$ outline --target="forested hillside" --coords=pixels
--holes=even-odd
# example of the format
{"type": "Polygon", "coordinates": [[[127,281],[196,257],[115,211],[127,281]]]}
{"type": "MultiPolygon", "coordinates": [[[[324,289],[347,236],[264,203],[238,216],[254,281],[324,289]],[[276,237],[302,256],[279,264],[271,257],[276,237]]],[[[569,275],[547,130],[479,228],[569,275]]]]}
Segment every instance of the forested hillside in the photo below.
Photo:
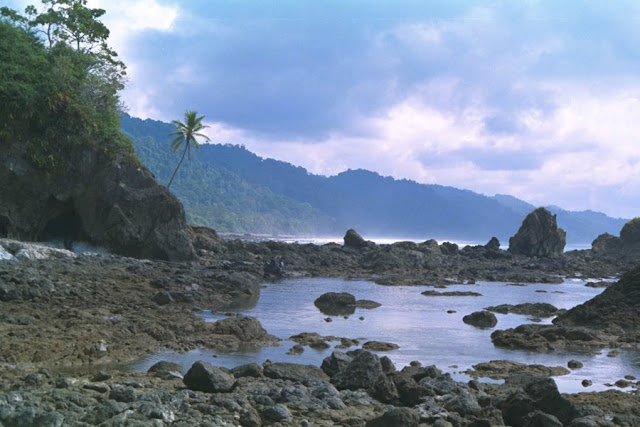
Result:
{"type": "MultiPolygon", "coordinates": [[[[511,196],[488,197],[471,191],[436,185],[426,185],[407,180],[398,180],[365,170],[349,170],[331,177],[310,174],[303,168],[272,159],[262,159],[239,145],[204,144],[181,169],[171,188],[183,203],[191,221],[210,226],[220,231],[278,234],[339,235],[352,226],[366,236],[393,237],[419,239],[428,238],[484,241],[495,235],[504,243],[517,231],[523,218],[536,207],[511,196]]],[[[150,120],[141,120],[124,116],[123,129],[133,139],[137,154],[162,183],[166,183],[178,159],[178,154],[169,149],[169,134],[173,129],[172,125],[150,120]]],[[[569,243],[589,243],[604,231],[617,235],[625,221],[594,212],[569,212],[556,207],[550,207],[558,216],[558,224],[565,229],[569,243]]]]}
{"type": "MultiPolygon", "coordinates": [[[[206,145],[199,150],[194,150],[190,160],[185,161],[175,178],[171,189],[181,201],[185,207],[187,218],[192,223],[209,226],[221,232],[272,234],[301,234],[312,235],[324,230],[331,230],[331,223],[328,218],[308,204],[298,202],[280,194],[275,193],[267,187],[253,184],[237,174],[209,163],[206,155],[212,146],[206,145]]],[[[168,144],[172,138],[168,135],[175,129],[173,125],[153,120],[141,120],[125,115],[121,118],[123,130],[133,140],[136,153],[141,160],[154,174],[161,183],[166,184],[179,159],[179,153],[174,152],[168,144]]]]}

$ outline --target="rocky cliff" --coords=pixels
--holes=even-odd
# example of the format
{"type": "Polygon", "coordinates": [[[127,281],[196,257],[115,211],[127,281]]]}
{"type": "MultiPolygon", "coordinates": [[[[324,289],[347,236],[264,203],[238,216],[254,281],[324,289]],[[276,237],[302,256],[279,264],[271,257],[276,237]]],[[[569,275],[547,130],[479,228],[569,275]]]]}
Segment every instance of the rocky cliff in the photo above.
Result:
{"type": "Polygon", "coordinates": [[[533,211],[526,217],[516,235],[510,238],[509,243],[509,252],[516,254],[541,257],[545,258],[552,257],[557,257],[562,255],[566,242],[566,232],[557,226],[556,216],[550,213],[547,209],[540,207],[533,211]]]}
{"type": "Polygon", "coordinates": [[[592,243],[592,251],[598,256],[618,258],[623,257],[637,257],[640,253],[640,218],[635,218],[625,223],[620,232],[620,237],[614,236],[608,233],[604,233],[598,236],[592,243]]]}
{"type": "Polygon", "coordinates": [[[553,323],[562,326],[585,326],[593,329],[618,327],[625,331],[640,332],[640,289],[640,266],[626,273],[616,284],[606,289],[603,293],[586,302],[575,307],[554,319],[553,323]]]}
{"type": "Polygon", "coordinates": [[[151,173],[131,155],[109,156],[92,147],[79,147],[73,154],[66,167],[45,171],[34,167],[25,159],[25,146],[14,143],[5,143],[0,146],[0,182],[5,183],[0,188],[0,236],[24,240],[63,240],[68,247],[73,241],[81,240],[104,247],[118,254],[141,258],[152,258],[176,261],[194,259],[195,253],[192,243],[192,231],[185,220],[183,207],[167,189],[157,183],[151,173]]]}

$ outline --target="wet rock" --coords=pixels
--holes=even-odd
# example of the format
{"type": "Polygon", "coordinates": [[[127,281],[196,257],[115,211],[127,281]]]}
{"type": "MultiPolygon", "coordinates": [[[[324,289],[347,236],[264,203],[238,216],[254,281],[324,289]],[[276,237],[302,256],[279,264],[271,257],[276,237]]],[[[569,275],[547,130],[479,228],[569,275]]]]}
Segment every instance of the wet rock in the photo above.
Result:
{"type": "Polygon", "coordinates": [[[172,378],[176,377],[176,373],[181,376],[181,370],[182,368],[180,364],[173,362],[163,361],[159,361],[150,367],[147,372],[155,376],[163,378],[172,378]]]}
{"type": "Polygon", "coordinates": [[[545,352],[572,347],[583,348],[596,347],[600,347],[608,345],[608,341],[604,341],[599,338],[598,334],[585,328],[561,327],[553,325],[543,325],[525,324],[512,329],[494,331],[491,335],[491,339],[495,346],[517,349],[524,349],[534,351],[545,352]]]}
{"type": "Polygon", "coordinates": [[[532,412],[538,410],[554,416],[563,424],[568,424],[573,419],[583,415],[580,410],[573,402],[562,396],[560,394],[554,381],[549,378],[526,376],[516,376],[507,379],[507,384],[517,385],[519,387],[502,402],[498,404],[504,415],[504,419],[507,424],[514,425],[524,425],[525,417],[532,412]]]}
{"type": "Polygon", "coordinates": [[[281,379],[295,381],[302,381],[314,379],[323,380],[329,380],[329,378],[319,367],[312,365],[304,365],[291,363],[279,362],[277,363],[272,363],[265,366],[263,372],[266,377],[277,379],[281,379]]]}
{"type": "Polygon", "coordinates": [[[428,290],[421,293],[421,294],[425,296],[450,296],[454,297],[457,296],[482,296],[482,294],[476,292],[470,291],[449,291],[441,292],[430,290],[428,290]]]}
{"type": "Polygon", "coordinates": [[[321,339],[319,340],[314,341],[310,343],[309,342],[309,347],[310,347],[317,350],[321,350],[326,349],[332,347],[327,342],[321,339]]]}
{"type": "Polygon", "coordinates": [[[228,392],[232,390],[236,383],[235,377],[230,373],[220,368],[214,366],[206,362],[199,361],[194,363],[184,377],[183,382],[189,389],[199,391],[213,393],[228,392]]]}
{"type": "Polygon", "coordinates": [[[269,406],[261,410],[261,415],[264,422],[270,423],[281,422],[285,422],[291,419],[292,415],[286,406],[279,404],[275,404],[277,405],[269,406]]]}
{"type": "Polygon", "coordinates": [[[344,237],[344,247],[362,248],[367,247],[368,243],[353,229],[348,229],[344,237]]]}
{"type": "Polygon", "coordinates": [[[549,211],[541,207],[530,213],[524,220],[516,235],[510,238],[508,251],[514,254],[536,257],[547,258],[560,257],[563,253],[566,242],[566,233],[557,226],[556,216],[551,214],[549,211]]]}
{"type": "Polygon", "coordinates": [[[559,421],[555,416],[548,414],[539,410],[536,410],[526,415],[523,419],[523,427],[562,427],[565,425],[559,421]]]}
{"type": "Polygon", "coordinates": [[[132,387],[122,386],[116,386],[109,392],[109,398],[117,402],[121,402],[126,403],[134,402],[136,399],[136,395],[135,391],[132,387]]]}
{"type": "Polygon", "coordinates": [[[619,254],[622,250],[623,246],[622,242],[619,237],[614,236],[608,233],[603,233],[596,238],[592,243],[592,250],[594,254],[600,256],[607,255],[611,256],[619,254]]]}
{"type": "Polygon", "coordinates": [[[497,237],[492,237],[489,241],[484,247],[489,250],[496,251],[500,250],[500,243],[497,237]]]}
{"type": "Polygon", "coordinates": [[[459,250],[459,248],[457,244],[449,242],[443,242],[440,246],[441,253],[444,255],[449,255],[449,256],[458,254],[459,250]]]}
{"type": "Polygon", "coordinates": [[[354,313],[355,311],[356,300],[354,296],[348,293],[342,293],[330,292],[322,295],[315,300],[314,304],[323,314],[330,315],[349,315],[354,313]]]}
{"type": "Polygon", "coordinates": [[[542,376],[557,376],[566,375],[570,373],[567,369],[561,366],[552,367],[538,364],[528,364],[506,360],[495,360],[488,362],[484,362],[473,365],[474,371],[467,371],[468,374],[475,377],[488,377],[494,379],[504,379],[517,374],[524,374],[542,376]]]}
{"type": "Polygon", "coordinates": [[[399,347],[397,344],[385,342],[377,341],[367,341],[362,346],[363,349],[371,351],[389,351],[398,349],[399,347]]]}
{"type": "Polygon", "coordinates": [[[497,325],[498,321],[495,315],[488,311],[485,310],[472,313],[463,317],[463,322],[470,325],[483,328],[491,328],[497,325]]]}
{"type": "Polygon", "coordinates": [[[329,377],[333,377],[335,375],[349,364],[353,359],[352,357],[343,352],[337,351],[333,351],[332,354],[324,359],[321,366],[322,371],[326,373],[329,377]]]}
{"type": "Polygon", "coordinates": [[[296,344],[290,348],[287,352],[287,354],[291,355],[298,354],[302,354],[304,351],[304,347],[300,344],[296,344]]]}
{"type": "Polygon", "coordinates": [[[591,328],[603,329],[609,327],[618,327],[625,331],[630,330],[636,330],[640,322],[640,311],[636,309],[640,304],[640,268],[637,267],[624,274],[618,282],[610,286],[599,295],[586,302],[575,307],[554,319],[553,324],[567,326],[582,326],[591,328]]]}
{"type": "Polygon", "coordinates": [[[408,408],[404,408],[392,407],[386,411],[380,416],[370,420],[366,423],[366,427],[387,427],[394,426],[413,427],[417,427],[420,420],[419,414],[408,408]]]}
{"type": "Polygon", "coordinates": [[[331,379],[331,383],[339,390],[347,389],[351,390],[364,389],[373,389],[376,383],[384,373],[378,356],[367,351],[360,351],[347,366],[342,369],[335,375],[331,379]]]}
{"type": "Polygon", "coordinates": [[[230,370],[236,378],[246,377],[250,377],[259,378],[263,376],[263,366],[259,364],[255,363],[250,363],[246,364],[240,365],[230,370]]]}
{"type": "Polygon", "coordinates": [[[283,277],[286,273],[285,266],[284,262],[281,260],[277,260],[273,259],[264,265],[264,273],[267,278],[274,278],[278,279],[283,277]]]}
{"type": "Polygon", "coordinates": [[[381,365],[384,373],[388,375],[393,373],[396,372],[396,367],[388,356],[384,356],[380,358],[381,365]]]}
{"type": "Polygon", "coordinates": [[[584,366],[582,362],[575,360],[570,360],[567,365],[569,369],[573,370],[582,368],[584,366]]]}
{"type": "Polygon", "coordinates": [[[382,304],[379,303],[375,301],[363,299],[364,300],[357,300],[356,303],[356,307],[359,308],[368,309],[372,309],[380,307],[382,304]]]}
{"type": "Polygon", "coordinates": [[[211,327],[211,330],[215,333],[222,335],[233,335],[243,342],[256,341],[263,341],[274,340],[274,337],[268,334],[259,321],[255,318],[246,316],[239,315],[237,316],[216,321],[211,327]]]}
{"type": "Polygon", "coordinates": [[[554,306],[548,303],[524,303],[515,305],[507,304],[503,304],[496,306],[487,307],[486,310],[502,314],[506,314],[510,313],[528,315],[540,317],[550,317],[555,316],[566,311],[567,310],[560,310],[554,306]]]}
{"type": "Polygon", "coordinates": [[[474,395],[470,391],[462,389],[457,393],[445,399],[442,406],[449,412],[454,412],[464,417],[471,416],[477,416],[483,411],[474,395]]]}
{"type": "Polygon", "coordinates": [[[635,251],[640,248],[640,218],[635,218],[625,223],[620,232],[620,240],[626,252],[631,252],[635,251]]]}

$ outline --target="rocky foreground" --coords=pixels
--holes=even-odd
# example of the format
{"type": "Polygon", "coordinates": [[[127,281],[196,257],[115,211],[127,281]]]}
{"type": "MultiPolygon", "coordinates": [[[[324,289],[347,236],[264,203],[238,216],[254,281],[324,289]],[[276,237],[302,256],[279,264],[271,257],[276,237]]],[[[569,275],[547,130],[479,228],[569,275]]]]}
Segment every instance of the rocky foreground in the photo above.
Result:
{"type": "MultiPolygon", "coordinates": [[[[0,256],[9,260],[0,263],[0,422],[4,425],[266,425],[423,426],[558,425],[589,426],[640,425],[639,395],[617,391],[560,395],[546,367],[512,366],[501,362],[475,367],[483,375],[506,379],[503,385],[455,382],[435,366],[422,367],[418,361],[398,372],[389,359],[364,350],[341,353],[337,351],[320,367],[281,363],[242,366],[230,371],[203,363],[195,364],[189,372],[180,372],[180,367],[162,363],[147,374],[122,372],[119,366],[145,354],[164,350],[185,351],[195,348],[231,349],[247,342],[259,345],[277,345],[278,338],[268,334],[255,319],[236,317],[209,324],[194,314],[204,309],[223,310],[254,304],[259,296],[260,284],[265,277],[315,275],[375,278],[379,283],[443,286],[480,280],[530,281],[555,282],[560,274],[599,277],[613,276],[633,261],[622,258],[612,263],[588,251],[550,259],[511,254],[492,245],[461,249],[428,241],[421,244],[406,242],[391,245],[353,244],[314,246],[266,242],[220,241],[213,233],[201,229],[194,245],[201,259],[187,263],[142,260],[108,255],[79,255],[0,239],[0,256]]],[[[578,328],[591,336],[616,338],[589,344],[607,346],[637,343],[638,303],[633,298],[640,286],[637,270],[603,293],[604,303],[585,304],[583,312],[568,312],[559,318],[571,319],[549,328],[578,328]],[[605,328],[594,328],[589,319],[606,310],[610,311],[605,328]],[[624,322],[615,322],[615,308],[624,299],[624,322]]],[[[557,329],[545,335],[544,351],[561,341],[557,329]]],[[[628,379],[629,390],[637,390],[635,379],[628,379]]],[[[519,307],[493,307],[497,310],[523,309],[519,307]]]]}

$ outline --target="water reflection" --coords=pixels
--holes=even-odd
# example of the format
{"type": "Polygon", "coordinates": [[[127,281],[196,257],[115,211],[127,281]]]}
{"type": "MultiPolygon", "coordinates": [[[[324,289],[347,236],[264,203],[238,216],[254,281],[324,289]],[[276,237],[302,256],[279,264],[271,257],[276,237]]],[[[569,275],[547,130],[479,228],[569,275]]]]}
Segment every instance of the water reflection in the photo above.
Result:
{"type": "MultiPolygon", "coordinates": [[[[570,352],[557,352],[546,354],[497,348],[491,343],[490,336],[494,329],[480,329],[463,323],[462,316],[492,305],[543,302],[552,304],[559,308],[568,309],[599,294],[603,290],[584,286],[586,281],[573,279],[561,284],[528,284],[524,286],[509,286],[505,283],[493,282],[479,282],[475,285],[450,285],[446,291],[476,291],[482,296],[427,297],[420,294],[429,287],[383,287],[366,281],[351,281],[336,279],[297,279],[266,284],[255,307],[238,310],[238,312],[258,318],[268,332],[285,340],[277,347],[247,348],[231,353],[217,353],[206,350],[195,350],[186,354],[162,353],[140,361],[131,367],[136,370],[145,370],[155,362],[162,359],[176,361],[186,370],[196,360],[205,360],[220,366],[232,367],[249,362],[262,363],[265,359],[318,365],[333,349],[317,350],[306,347],[304,353],[297,355],[285,354],[295,343],[286,339],[302,332],[316,332],[322,335],[391,342],[400,345],[399,349],[386,353],[400,369],[416,359],[424,364],[434,364],[461,380],[468,378],[462,373],[476,363],[501,359],[512,360],[529,364],[537,363],[552,366],[566,366],[569,360],[578,360],[584,364],[583,368],[574,370],[570,375],[555,378],[561,390],[567,392],[589,391],[606,389],[605,383],[612,383],[628,374],[640,379],[640,354],[635,351],[621,351],[617,358],[607,357],[608,349],[590,353],[570,352]],[[314,306],[314,301],[325,292],[349,292],[358,299],[369,299],[382,303],[381,307],[369,310],[356,307],[353,315],[333,317],[331,323],[324,320],[327,316],[314,306]],[[593,386],[585,389],[581,384],[582,379],[592,379],[593,386]]],[[[499,330],[531,322],[525,315],[509,314],[497,314],[499,330]]],[[[224,313],[204,312],[203,316],[210,322],[225,317],[224,313]]],[[[551,323],[551,318],[541,319],[540,323],[551,323]]],[[[332,347],[341,343],[331,341],[332,347]]]]}

